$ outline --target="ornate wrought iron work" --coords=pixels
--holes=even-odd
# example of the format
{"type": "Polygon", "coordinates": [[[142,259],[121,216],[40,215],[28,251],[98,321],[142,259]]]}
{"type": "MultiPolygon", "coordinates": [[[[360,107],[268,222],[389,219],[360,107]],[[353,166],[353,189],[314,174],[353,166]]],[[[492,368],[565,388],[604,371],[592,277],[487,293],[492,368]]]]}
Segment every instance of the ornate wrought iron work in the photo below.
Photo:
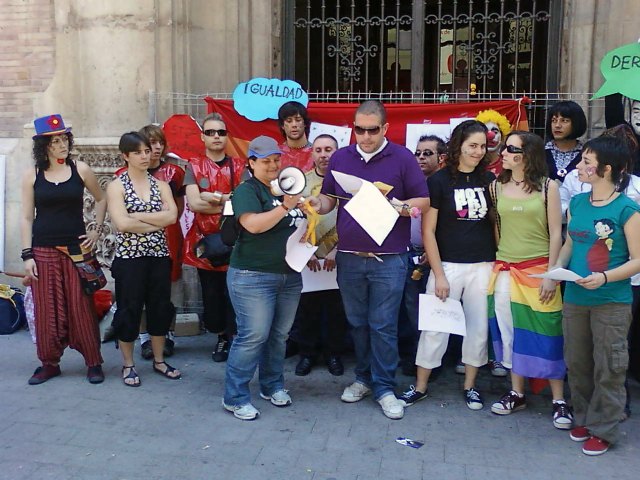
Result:
{"type": "Polygon", "coordinates": [[[296,32],[296,70],[303,74],[295,76],[304,84],[308,91],[321,91],[328,88],[343,91],[383,89],[385,64],[388,59],[388,37],[391,32],[395,32],[397,45],[398,30],[409,31],[413,22],[410,2],[397,0],[389,2],[381,1],[372,1],[360,2],[339,0],[331,1],[294,1],[295,13],[294,25],[296,32]]]}
{"type": "Polygon", "coordinates": [[[542,91],[547,89],[547,51],[558,47],[548,45],[550,18],[558,12],[560,0],[415,0],[411,1],[301,0],[285,0],[285,8],[293,9],[293,37],[289,40],[294,49],[295,67],[292,71],[294,77],[310,92],[400,92],[414,90],[421,85],[425,91],[444,92],[471,91],[473,83],[479,92],[506,92],[542,91]],[[412,69],[414,55],[424,58],[424,68],[412,69]]]}

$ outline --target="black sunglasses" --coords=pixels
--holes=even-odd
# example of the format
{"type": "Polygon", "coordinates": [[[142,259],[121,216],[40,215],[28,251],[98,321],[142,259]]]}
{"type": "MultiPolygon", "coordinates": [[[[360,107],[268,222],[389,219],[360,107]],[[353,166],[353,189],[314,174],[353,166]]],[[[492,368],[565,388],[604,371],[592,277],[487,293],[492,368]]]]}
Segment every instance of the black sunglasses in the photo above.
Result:
{"type": "Polygon", "coordinates": [[[515,145],[502,145],[500,149],[500,153],[506,149],[508,153],[515,154],[523,154],[524,150],[522,148],[514,146],[515,145]]]}
{"type": "Polygon", "coordinates": [[[221,137],[227,136],[227,130],[225,129],[209,129],[202,131],[205,136],[213,137],[216,133],[217,134],[221,137]]]}
{"type": "Polygon", "coordinates": [[[354,126],[354,130],[356,135],[365,135],[363,134],[368,133],[371,135],[376,135],[380,132],[382,127],[381,126],[369,127],[362,127],[355,125],[354,126]]]}
{"type": "Polygon", "coordinates": [[[415,151],[415,156],[418,157],[424,156],[429,157],[435,155],[435,152],[432,151],[427,149],[422,151],[418,150],[415,151]]]}

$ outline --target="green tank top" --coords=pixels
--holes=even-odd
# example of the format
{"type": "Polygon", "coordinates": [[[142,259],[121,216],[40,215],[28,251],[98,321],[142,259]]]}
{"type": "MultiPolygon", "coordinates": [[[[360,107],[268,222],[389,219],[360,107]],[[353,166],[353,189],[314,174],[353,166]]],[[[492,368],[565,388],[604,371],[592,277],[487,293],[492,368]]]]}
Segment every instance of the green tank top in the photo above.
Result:
{"type": "Polygon", "coordinates": [[[545,204],[542,192],[536,192],[531,196],[525,199],[516,199],[507,197],[498,192],[497,210],[500,216],[500,237],[496,259],[512,263],[538,258],[549,256],[549,234],[545,204]]]}

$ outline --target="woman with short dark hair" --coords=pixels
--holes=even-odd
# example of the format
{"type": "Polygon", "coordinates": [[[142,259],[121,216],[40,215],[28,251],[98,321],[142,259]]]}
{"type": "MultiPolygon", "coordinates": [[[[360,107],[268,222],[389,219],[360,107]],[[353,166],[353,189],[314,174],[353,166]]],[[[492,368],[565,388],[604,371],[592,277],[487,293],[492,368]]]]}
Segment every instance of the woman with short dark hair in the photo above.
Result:
{"type": "Polygon", "coordinates": [[[133,361],[134,342],[138,336],[143,306],[146,312],[147,330],[150,335],[153,354],[153,370],[170,379],[180,379],[181,373],[164,361],[165,338],[173,318],[174,310],[170,300],[171,284],[171,261],[164,229],[176,221],[177,209],[169,185],[154,178],[148,171],[150,161],[151,147],[148,139],[137,132],[128,132],[121,137],[119,147],[123,158],[127,164],[127,169],[111,182],[107,190],[111,220],[118,231],[116,242],[116,252],[111,271],[115,281],[117,310],[112,324],[123,357],[122,378],[125,386],[138,387],[141,383],[133,361]]]}
{"type": "Polygon", "coordinates": [[[613,137],[598,137],[585,144],[580,162],[577,166],[579,181],[591,184],[591,191],[575,195],[571,200],[568,213],[568,235],[555,266],[568,268],[582,277],[574,282],[567,282],[564,295],[563,321],[564,349],[576,425],[570,432],[570,439],[583,443],[582,452],[588,455],[602,455],[619,438],[618,426],[623,416],[626,396],[624,387],[625,375],[628,364],[627,336],[631,319],[632,292],[629,278],[640,271],[640,206],[617,189],[627,174],[630,152],[622,141],[613,137]]]}
{"type": "Polygon", "coordinates": [[[545,146],[547,164],[550,178],[561,183],[566,175],[575,168],[580,159],[582,144],[578,139],[586,132],[587,124],[585,113],[580,105],[572,101],[560,101],[550,107],[547,113],[546,134],[548,141],[545,146]]]}

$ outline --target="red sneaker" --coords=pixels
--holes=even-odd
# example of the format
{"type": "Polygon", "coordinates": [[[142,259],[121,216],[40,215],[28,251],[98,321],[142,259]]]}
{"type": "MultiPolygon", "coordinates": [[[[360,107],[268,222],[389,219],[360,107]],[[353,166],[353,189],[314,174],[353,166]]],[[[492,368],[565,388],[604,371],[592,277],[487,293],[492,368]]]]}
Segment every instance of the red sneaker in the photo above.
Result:
{"type": "Polygon", "coordinates": [[[41,384],[54,377],[61,375],[61,371],[59,365],[55,366],[48,364],[38,367],[34,372],[34,373],[27,383],[30,385],[37,385],[41,384]]]}
{"type": "Polygon", "coordinates": [[[587,428],[583,426],[579,426],[574,428],[570,431],[570,436],[571,440],[578,442],[583,442],[591,438],[591,436],[587,428]]]}
{"type": "Polygon", "coordinates": [[[583,453],[590,456],[596,456],[604,454],[608,450],[610,445],[607,441],[595,436],[593,436],[583,444],[583,453]]]}

